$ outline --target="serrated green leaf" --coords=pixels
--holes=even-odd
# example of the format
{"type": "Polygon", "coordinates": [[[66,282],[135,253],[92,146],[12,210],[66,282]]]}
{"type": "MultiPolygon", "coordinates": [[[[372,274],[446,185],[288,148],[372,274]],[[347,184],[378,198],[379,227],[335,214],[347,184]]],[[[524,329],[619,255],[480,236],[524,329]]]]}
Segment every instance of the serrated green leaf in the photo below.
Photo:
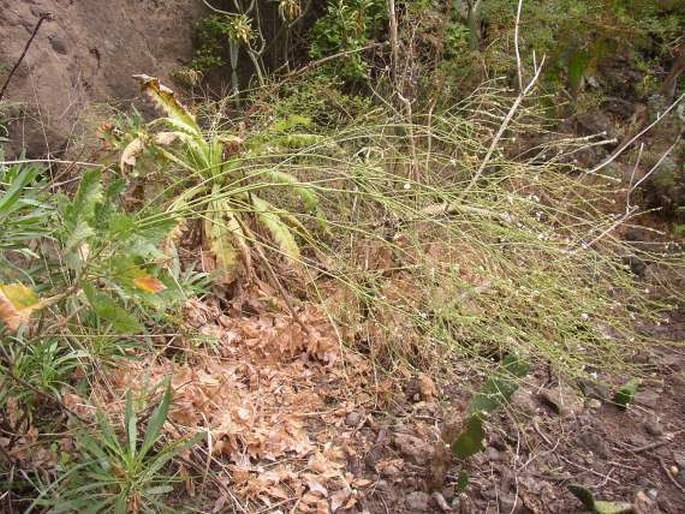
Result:
{"type": "Polygon", "coordinates": [[[304,205],[307,210],[315,210],[318,204],[318,198],[311,188],[301,182],[295,177],[287,173],[276,170],[266,170],[255,173],[257,176],[261,178],[261,180],[269,180],[278,184],[288,185],[301,199],[304,205]]]}
{"type": "Polygon", "coordinates": [[[300,250],[289,228],[280,219],[275,208],[267,202],[253,195],[252,199],[256,214],[259,220],[268,230],[279,249],[284,255],[288,257],[292,264],[299,265],[300,261],[300,250]]]}
{"type": "Polygon", "coordinates": [[[457,458],[464,459],[469,457],[483,450],[484,448],[485,432],[483,419],[481,413],[476,413],[469,416],[466,421],[464,429],[451,445],[451,448],[457,458]]]}
{"type": "Polygon", "coordinates": [[[96,233],[92,226],[85,221],[79,221],[67,238],[65,245],[65,253],[68,254],[80,251],[82,245],[96,233]]]}
{"type": "Polygon", "coordinates": [[[79,187],[70,209],[75,221],[92,219],[95,209],[96,204],[103,199],[103,189],[101,181],[101,170],[98,168],[91,168],[84,173],[79,184],[79,187]]]}
{"type": "Polygon", "coordinates": [[[123,334],[133,334],[143,332],[144,328],[138,319],[132,314],[119,305],[114,299],[105,293],[99,291],[89,284],[85,284],[83,288],[89,302],[94,311],[97,315],[111,324],[114,329],[123,334]]]}
{"type": "Polygon", "coordinates": [[[614,401],[618,408],[622,410],[626,410],[629,404],[633,402],[638,389],[642,381],[638,378],[633,378],[621,387],[617,392],[614,397],[614,401]]]}
{"type": "Polygon", "coordinates": [[[137,75],[136,78],[140,81],[144,91],[161,109],[165,111],[170,120],[174,121],[183,131],[192,135],[201,133],[194,116],[176,99],[173,91],[161,84],[157,78],[144,75],[137,75]]]}

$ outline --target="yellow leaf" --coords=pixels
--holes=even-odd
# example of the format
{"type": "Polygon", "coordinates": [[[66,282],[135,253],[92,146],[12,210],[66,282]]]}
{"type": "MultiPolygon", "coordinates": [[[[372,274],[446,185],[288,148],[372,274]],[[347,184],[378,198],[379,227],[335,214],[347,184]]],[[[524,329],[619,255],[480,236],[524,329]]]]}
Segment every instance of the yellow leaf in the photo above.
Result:
{"type": "Polygon", "coordinates": [[[133,281],[136,286],[143,291],[151,294],[158,293],[165,290],[166,286],[158,279],[149,275],[145,275],[134,279],[133,281]]]}
{"type": "Polygon", "coordinates": [[[18,283],[14,284],[0,285],[0,318],[11,331],[17,331],[21,324],[28,322],[32,312],[42,307],[42,305],[37,295],[29,288],[21,284],[18,283]]]}

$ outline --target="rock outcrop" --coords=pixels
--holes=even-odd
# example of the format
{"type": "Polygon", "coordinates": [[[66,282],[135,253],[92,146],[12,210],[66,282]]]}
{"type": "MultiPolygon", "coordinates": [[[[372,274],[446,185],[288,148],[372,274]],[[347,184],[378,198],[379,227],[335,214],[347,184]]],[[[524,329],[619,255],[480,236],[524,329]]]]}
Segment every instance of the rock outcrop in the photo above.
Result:
{"type": "Polygon", "coordinates": [[[0,85],[4,84],[10,69],[17,61],[37,22],[43,13],[52,13],[52,19],[43,24],[25,58],[10,82],[5,98],[5,123],[8,104],[14,104],[12,121],[9,126],[14,152],[24,147],[29,155],[60,154],[83,131],[89,111],[93,106],[105,103],[125,104],[139,96],[133,73],[144,73],[161,76],[167,83],[176,68],[192,57],[194,26],[206,10],[201,0],[0,0],[0,85]]]}

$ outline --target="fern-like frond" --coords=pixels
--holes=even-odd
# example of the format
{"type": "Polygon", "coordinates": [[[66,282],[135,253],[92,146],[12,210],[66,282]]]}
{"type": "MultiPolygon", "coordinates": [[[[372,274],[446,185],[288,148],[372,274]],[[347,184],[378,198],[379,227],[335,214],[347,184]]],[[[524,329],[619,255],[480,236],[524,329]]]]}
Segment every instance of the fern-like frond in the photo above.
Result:
{"type": "Polygon", "coordinates": [[[266,179],[278,184],[288,185],[301,199],[306,209],[312,211],[318,206],[318,199],[316,195],[308,185],[301,182],[295,177],[290,174],[276,170],[261,170],[255,173],[259,175],[261,182],[266,179]]]}
{"type": "Polygon", "coordinates": [[[255,195],[252,195],[252,201],[258,220],[266,227],[277,246],[280,251],[290,260],[293,265],[299,265],[301,256],[299,247],[291,231],[288,227],[281,219],[275,207],[266,201],[259,198],[255,195]]]}
{"type": "Polygon", "coordinates": [[[227,282],[236,278],[241,260],[246,269],[250,269],[251,263],[249,248],[244,231],[232,209],[230,202],[224,199],[213,200],[209,202],[207,215],[204,221],[204,230],[207,246],[216,259],[217,268],[227,282]]]}
{"type": "Polygon", "coordinates": [[[160,83],[159,79],[144,74],[133,76],[140,81],[143,91],[166,113],[169,118],[183,127],[190,133],[201,134],[201,131],[194,117],[187,108],[176,99],[174,91],[160,83]]]}

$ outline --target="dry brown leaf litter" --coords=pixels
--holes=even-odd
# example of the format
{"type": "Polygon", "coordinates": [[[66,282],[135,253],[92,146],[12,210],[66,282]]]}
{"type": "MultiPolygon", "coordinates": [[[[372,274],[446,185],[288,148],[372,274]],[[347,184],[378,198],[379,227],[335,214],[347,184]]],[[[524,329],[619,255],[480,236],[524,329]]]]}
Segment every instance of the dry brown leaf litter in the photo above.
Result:
{"type": "MultiPolygon", "coordinates": [[[[329,513],[354,506],[371,482],[355,475],[346,468],[349,457],[356,454],[355,443],[349,429],[341,432],[347,415],[371,397],[364,389],[368,382],[368,364],[352,354],[343,361],[338,340],[326,316],[315,305],[305,304],[299,313],[299,322],[286,315],[266,311],[250,316],[224,316],[216,306],[192,302],[186,310],[194,325],[207,339],[214,352],[179,364],[170,355],[123,361],[107,378],[107,382],[96,386],[89,402],[70,395],[70,405],[107,405],[107,412],[121,415],[126,391],[130,389],[140,398],[148,394],[168,376],[174,393],[166,436],[203,434],[204,444],[222,466],[212,471],[227,474],[226,484],[240,501],[270,508],[285,502],[294,502],[296,512],[329,513]]],[[[226,505],[226,499],[218,498],[217,513],[226,505]]],[[[85,413],[94,411],[90,407],[81,410],[85,413]]]]}

